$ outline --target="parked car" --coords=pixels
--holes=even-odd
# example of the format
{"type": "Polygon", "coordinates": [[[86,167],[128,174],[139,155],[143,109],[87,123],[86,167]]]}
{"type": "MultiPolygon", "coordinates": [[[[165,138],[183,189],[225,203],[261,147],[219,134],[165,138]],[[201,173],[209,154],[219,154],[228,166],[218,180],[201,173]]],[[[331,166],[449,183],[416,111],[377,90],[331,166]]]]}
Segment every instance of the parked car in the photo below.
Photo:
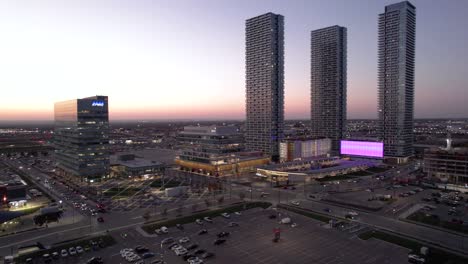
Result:
{"type": "Polygon", "coordinates": [[[67,257],[68,255],[68,253],[66,249],[62,249],[61,252],[61,256],[63,257],[67,257]]]}
{"type": "Polygon", "coordinates": [[[199,259],[201,258],[196,257],[192,257],[190,258],[186,261],[190,264],[200,264],[204,263],[203,260],[199,259]]]}
{"type": "Polygon", "coordinates": [[[192,244],[188,246],[187,245],[187,250],[192,250],[198,248],[198,244],[192,244]]]}
{"type": "Polygon", "coordinates": [[[226,240],[224,239],[217,239],[212,243],[215,245],[220,245],[226,242],[226,240]]]}
{"type": "Polygon", "coordinates": [[[184,229],[183,225],[179,224],[176,224],[176,228],[180,230],[184,230],[184,229]]]}
{"type": "Polygon", "coordinates": [[[415,254],[409,254],[408,257],[408,262],[413,263],[425,263],[425,259],[415,254]]]}
{"type": "Polygon", "coordinates": [[[189,251],[185,248],[181,247],[179,248],[178,248],[174,251],[177,256],[181,256],[187,254],[188,252],[189,251]]]}
{"type": "Polygon", "coordinates": [[[204,259],[207,259],[215,256],[214,253],[208,252],[205,253],[200,256],[204,259]]]}
{"type": "Polygon", "coordinates": [[[203,221],[200,219],[196,219],[196,221],[195,222],[200,225],[203,225],[203,221]]]}
{"type": "Polygon", "coordinates": [[[146,259],[154,257],[156,255],[152,252],[147,252],[143,254],[142,257],[144,259],[146,259]]]}
{"type": "Polygon", "coordinates": [[[211,223],[214,221],[209,217],[204,217],[204,221],[211,223]]]}
{"type": "Polygon", "coordinates": [[[192,259],[196,257],[192,254],[187,254],[183,256],[183,260],[185,261],[189,261],[187,260],[192,259]]]}
{"type": "Polygon", "coordinates": [[[290,202],[292,203],[290,204],[296,205],[294,206],[299,206],[300,204],[300,202],[295,200],[294,200],[290,202]]]}
{"type": "Polygon", "coordinates": [[[73,256],[77,254],[76,249],[74,247],[70,247],[69,250],[68,249],[70,255],[73,256]]]}
{"type": "Polygon", "coordinates": [[[235,222],[231,222],[227,225],[230,227],[235,227],[239,226],[239,224],[235,222]]]}
{"type": "Polygon", "coordinates": [[[230,235],[230,232],[223,232],[225,231],[218,233],[217,236],[218,238],[227,237],[230,235]]]}
{"type": "Polygon", "coordinates": [[[149,249],[143,246],[138,245],[140,246],[135,247],[135,252],[139,254],[145,253],[149,251],[149,249]]]}
{"type": "Polygon", "coordinates": [[[227,213],[222,213],[221,216],[223,216],[225,218],[230,218],[230,215],[227,213]]]}
{"type": "Polygon", "coordinates": [[[177,249],[183,247],[181,246],[177,243],[172,243],[172,244],[168,246],[169,251],[170,250],[174,250],[173,251],[177,249]]]}
{"type": "Polygon", "coordinates": [[[199,249],[195,251],[194,254],[198,255],[203,254],[207,251],[203,249],[199,249]]]}
{"type": "Polygon", "coordinates": [[[207,234],[209,232],[205,229],[203,229],[199,231],[198,234],[199,235],[207,234]]]}
{"type": "Polygon", "coordinates": [[[167,238],[161,241],[162,244],[169,244],[174,242],[174,239],[172,237],[168,237],[170,238],[167,238]]]}
{"type": "Polygon", "coordinates": [[[90,259],[85,263],[90,264],[102,264],[104,263],[101,257],[94,257],[90,259]]]}
{"type": "Polygon", "coordinates": [[[190,240],[191,239],[187,237],[183,237],[179,239],[179,243],[188,243],[190,240]]]}
{"type": "Polygon", "coordinates": [[[76,252],[79,254],[83,253],[84,251],[82,247],[81,246],[77,246],[76,248],[76,252]]]}

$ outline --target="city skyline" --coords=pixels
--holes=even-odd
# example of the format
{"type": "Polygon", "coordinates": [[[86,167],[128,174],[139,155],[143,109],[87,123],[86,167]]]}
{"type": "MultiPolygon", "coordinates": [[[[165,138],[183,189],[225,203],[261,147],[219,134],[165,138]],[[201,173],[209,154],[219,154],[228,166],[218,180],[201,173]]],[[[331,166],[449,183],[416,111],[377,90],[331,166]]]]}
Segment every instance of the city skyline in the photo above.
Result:
{"type": "MultiPolygon", "coordinates": [[[[309,83],[309,31],[338,24],[348,28],[348,118],[377,118],[377,16],[385,6],[399,1],[363,1],[350,3],[346,1],[295,1],[290,6],[278,1],[260,1],[250,5],[247,0],[237,3],[205,1],[203,5],[189,1],[134,2],[126,1],[93,3],[89,1],[60,3],[56,1],[45,1],[38,4],[16,1],[12,4],[0,3],[0,26],[5,33],[5,40],[2,44],[0,67],[4,73],[0,83],[6,94],[0,98],[0,120],[53,120],[53,102],[95,94],[106,94],[111,98],[109,104],[112,120],[137,119],[245,119],[244,39],[243,28],[245,19],[269,12],[282,14],[285,18],[285,119],[306,119],[310,118],[309,83]],[[198,23],[189,23],[195,17],[205,17],[198,23]],[[191,41],[180,41],[185,34],[191,41]]],[[[468,95],[463,91],[468,82],[463,65],[467,40],[463,33],[463,2],[412,1],[418,8],[418,18],[416,52],[415,118],[466,117],[468,95]]]]}

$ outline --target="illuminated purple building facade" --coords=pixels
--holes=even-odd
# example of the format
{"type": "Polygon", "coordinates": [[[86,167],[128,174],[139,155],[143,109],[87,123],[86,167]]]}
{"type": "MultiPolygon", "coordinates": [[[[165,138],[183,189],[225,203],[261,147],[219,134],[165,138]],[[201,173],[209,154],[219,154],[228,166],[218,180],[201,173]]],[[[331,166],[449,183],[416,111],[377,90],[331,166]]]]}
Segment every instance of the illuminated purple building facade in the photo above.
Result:
{"type": "Polygon", "coordinates": [[[358,141],[343,140],[341,142],[341,155],[357,156],[364,157],[379,158],[383,158],[384,144],[381,142],[358,141]]]}

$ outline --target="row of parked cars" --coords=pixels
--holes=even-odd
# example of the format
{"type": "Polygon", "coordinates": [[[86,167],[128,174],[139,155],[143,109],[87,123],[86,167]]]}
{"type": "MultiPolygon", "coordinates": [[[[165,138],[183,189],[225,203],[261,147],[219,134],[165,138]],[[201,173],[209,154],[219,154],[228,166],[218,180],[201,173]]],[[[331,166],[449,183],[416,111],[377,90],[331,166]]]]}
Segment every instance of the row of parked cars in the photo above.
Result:
{"type": "MultiPolygon", "coordinates": [[[[190,244],[186,245],[191,241],[189,237],[181,237],[176,241],[173,237],[169,237],[162,240],[161,243],[163,245],[169,245],[167,248],[174,252],[175,255],[180,256],[186,261],[190,264],[199,264],[203,263],[203,260],[214,256],[214,253],[209,252],[204,249],[199,249],[199,245],[195,243],[190,244]]],[[[220,245],[226,242],[226,238],[230,236],[230,232],[224,232],[224,231],[217,234],[217,238],[213,242],[214,245],[220,245]]],[[[213,223],[213,219],[210,217],[203,217],[205,218],[195,220],[195,223],[199,225],[204,225],[204,223],[213,223]]],[[[164,226],[154,231],[158,234],[169,234],[169,229],[164,226]]],[[[197,232],[198,235],[204,235],[208,233],[208,229],[202,229],[197,232]]],[[[222,213],[221,216],[227,219],[231,219],[231,214],[227,213],[222,213]]],[[[230,222],[227,227],[235,227],[240,225],[235,222],[230,222]]],[[[185,228],[183,226],[178,224],[176,228],[182,230],[185,228]]],[[[240,212],[234,212],[234,214],[239,216],[242,215],[240,212]]]]}
{"type": "MultiPolygon", "coordinates": [[[[97,250],[100,248],[104,247],[104,242],[101,240],[95,241],[91,239],[89,247],[88,245],[81,247],[83,246],[70,247],[67,249],[62,249],[59,251],[55,251],[51,253],[47,253],[42,255],[42,259],[44,263],[50,263],[54,260],[57,260],[61,258],[65,260],[69,257],[74,257],[72,256],[80,255],[86,252],[93,250],[97,250]]],[[[86,263],[94,264],[98,264],[102,263],[102,258],[95,257],[91,259],[86,263]]],[[[33,258],[29,258],[24,262],[29,263],[33,263],[33,258]]]]}

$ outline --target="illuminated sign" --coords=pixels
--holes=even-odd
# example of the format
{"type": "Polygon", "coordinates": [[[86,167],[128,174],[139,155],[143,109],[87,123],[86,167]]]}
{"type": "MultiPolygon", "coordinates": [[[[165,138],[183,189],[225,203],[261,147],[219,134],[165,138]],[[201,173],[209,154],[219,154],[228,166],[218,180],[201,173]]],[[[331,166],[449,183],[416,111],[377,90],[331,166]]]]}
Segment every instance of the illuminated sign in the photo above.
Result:
{"type": "Polygon", "coordinates": [[[103,107],[104,105],[104,101],[93,101],[92,104],[93,107],[103,107]]]}
{"type": "Polygon", "coordinates": [[[341,154],[344,155],[360,156],[367,157],[383,158],[383,150],[384,144],[381,142],[356,141],[351,141],[343,140],[341,142],[341,154]]]}

